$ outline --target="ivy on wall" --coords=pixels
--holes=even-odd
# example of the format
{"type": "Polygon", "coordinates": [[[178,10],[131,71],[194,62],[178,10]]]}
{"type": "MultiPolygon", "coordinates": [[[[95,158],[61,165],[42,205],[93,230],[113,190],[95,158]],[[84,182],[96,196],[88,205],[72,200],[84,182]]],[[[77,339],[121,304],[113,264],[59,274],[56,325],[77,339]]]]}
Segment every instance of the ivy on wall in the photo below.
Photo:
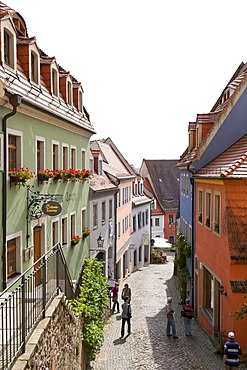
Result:
{"type": "Polygon", "coordinates": [[[186,292],[187,282],[189,282],[191,278],[188,270],[186,266],[186,257],[191,257],[191,246],[187,241],[183,234],[179,233],[177,237],[177,240],[175,244],[176,249],[176,253],[174,263],[175,268],[177,272],[178,282],[179,287],[180,289],[181,301],[184,302],[186,298],[186,292]]]}
{"type": "Polygon", "coordinates": [[[86,352],[89,356],[90,360],[94,360],[97,352],[103,344],[104,316],[104,312],[108,303],[108,292],[109,286],[106,279],[103,274],[103,263],[95,259],[90,259],[86,258],[84,261],[84,267],[82,281],[78,298],[70,302],[75,313],[75,314],[84,316],[84,326],[82,336],[86,352]]]}

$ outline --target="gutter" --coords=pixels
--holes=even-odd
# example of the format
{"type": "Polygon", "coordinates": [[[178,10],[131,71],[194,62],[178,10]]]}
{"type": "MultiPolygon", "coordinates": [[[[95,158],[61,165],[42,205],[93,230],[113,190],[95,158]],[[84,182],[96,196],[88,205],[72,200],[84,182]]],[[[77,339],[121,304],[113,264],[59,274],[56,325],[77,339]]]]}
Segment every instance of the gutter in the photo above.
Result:
{"type": "Polygon", "coordinates": [[[3,202],[2,209],[2,219],[3,241],[3,253],[2,257],[3,269],[3,290],[5,290],[7,286],[7,248],[7,239],[6,241],[7,233],[7,175],[7,170],[8,166],[7,161],[7,150],[8,150],[7,146],[8,142],[7,137],[7,121],[10,117],[14,116],[17,112],[17,107],[21,104],[22,98],[19,94],[9,95],[9,101],[13,108],[12,112],[5,115],[2,120],[3,126],[3,164],[4,168],[3,175],[2,198],[3,202]]]}

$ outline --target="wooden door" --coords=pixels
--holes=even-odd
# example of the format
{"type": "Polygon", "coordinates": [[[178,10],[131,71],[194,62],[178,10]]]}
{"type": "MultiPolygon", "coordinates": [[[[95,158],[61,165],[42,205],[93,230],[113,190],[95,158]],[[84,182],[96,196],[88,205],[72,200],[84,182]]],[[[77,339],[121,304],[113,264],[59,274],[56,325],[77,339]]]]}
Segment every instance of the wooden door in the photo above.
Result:
{"type": "MultiPolygon", "coordinates": [[[[34,250],[34,264],[41,256],[41,227],[38,226],[34,228],[33,232],[34,250]]],[[[37,271],[35,275],[35,284],[36,286],[40,284],[41,282],[41,269],[37,271]]],[[[35,264],[35,270],[41,263],[42,262],[37,262],[39,263],[35,264]]]]}

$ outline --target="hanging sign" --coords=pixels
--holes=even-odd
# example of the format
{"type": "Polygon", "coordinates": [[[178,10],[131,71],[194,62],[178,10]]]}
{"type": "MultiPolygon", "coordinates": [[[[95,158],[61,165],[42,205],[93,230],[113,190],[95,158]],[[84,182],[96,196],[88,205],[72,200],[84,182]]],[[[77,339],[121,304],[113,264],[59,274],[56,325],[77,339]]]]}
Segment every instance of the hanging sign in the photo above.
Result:
{"type": "Polygon", "coordinates": [[[53,201],[48,201],[48,202],[43,204],[42,209],[43,213],[50,216],[55,216],[61,213],[62,209],[60,203],[53,201]]]}

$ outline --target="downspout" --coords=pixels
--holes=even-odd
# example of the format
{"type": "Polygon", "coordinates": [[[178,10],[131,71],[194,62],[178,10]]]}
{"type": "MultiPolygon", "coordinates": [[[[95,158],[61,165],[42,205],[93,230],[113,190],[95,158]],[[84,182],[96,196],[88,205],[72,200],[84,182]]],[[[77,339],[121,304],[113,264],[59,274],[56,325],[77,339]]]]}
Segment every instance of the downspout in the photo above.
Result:
{"type": "Polygon", "coordinates": [[[119,188],[117,188],[115,193],[114,196],[114,203],[115,201],[114,210],[114,218],[115,222],[114,231],[114,262],[113,260],[114,266],[114,279],[116,282],[117,278],[117,266],[116,262],[117,248],[117,234],[116,236],[117,230],[117,196],[119,192],[119,188]]]}
{"type": "MultiPolygon", "coordinates": [[[[192,273],[191,292],[191,301],[194,307],[194,254],[195,250],[194,245],[195,238],[194,219],[194,180],[191,176],[190,178],[190,181],[192,193],[192,234],[191,252],[192,256],[191,266],[192,268],[192,273]]],[[[190,169],[191,161],[187,166],[187,170],[193,175],[194,175],[194,172],[190,169]]]]}
{"type": "Polygon", "coordinates": [[[8,169],[7,162],[7,122],[8,118],[14,116],[17,112],[17,108],[20,104],[22,99],[19,95],[15,94],[9,96],[9,101],[13,108],[12,112],[9,113],[4,116],[2,121],[3,123],[3,165],[4,169],[3,174],[2,199],[3,200],[2,211],[2,219],[3,241],[3,253],[2,257],[3,267],[3,290],[5,290],[7,286],[7,243],[6,236],[7,238],[7,167],[8,169]]]}

